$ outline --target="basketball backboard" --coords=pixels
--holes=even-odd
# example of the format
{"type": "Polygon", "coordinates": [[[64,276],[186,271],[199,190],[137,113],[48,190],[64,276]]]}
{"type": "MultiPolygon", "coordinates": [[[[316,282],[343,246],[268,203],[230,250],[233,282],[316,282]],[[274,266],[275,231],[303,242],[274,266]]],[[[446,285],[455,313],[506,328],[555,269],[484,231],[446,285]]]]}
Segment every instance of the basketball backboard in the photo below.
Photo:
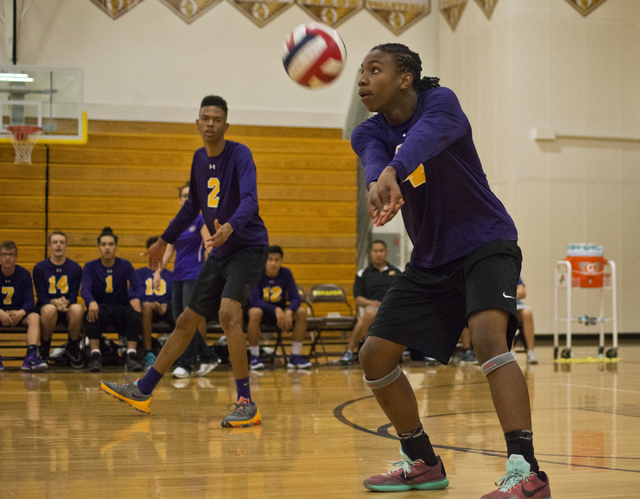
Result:
{"type": "Polygon", "coordinates": [[[87,117],[83,110],[83,76],[82,69],[52,68],[29,66],[0,66],[0,112],[1,118],[0,143],[11,142],[7,126],[24,125],[40,126],[43,130],[37,143],[52,144],[82,144],[87,142],[87,117]]]}

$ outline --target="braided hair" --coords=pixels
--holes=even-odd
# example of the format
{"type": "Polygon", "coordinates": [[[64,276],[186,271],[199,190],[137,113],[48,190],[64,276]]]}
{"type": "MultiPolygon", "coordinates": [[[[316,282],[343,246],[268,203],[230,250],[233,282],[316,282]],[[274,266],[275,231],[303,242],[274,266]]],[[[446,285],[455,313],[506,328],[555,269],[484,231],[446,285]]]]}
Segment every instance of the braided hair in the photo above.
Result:
{"type": "Polygon", "coordinates": [[[116,244],[118,243],[118,238],[113,232],[111,228],[112,227],[104,227],[101,233],[97,239],[99,245],[100,241],[103,236],[109,236],[113,237],[116,244]]]}
{"type": "Polygon", "coordinates": [[[413,74],[413,81],[412,86],[415,91],[419,92],[439,87],[439,78],[435,77],[420,77],[422,69],[420,56],[416,53],[412,51],[405,45],[397,43],[388,43],[375,46],[372,50],[384,52],[392,56],[399,71],[403,73],[407,72],[413,74]]]}

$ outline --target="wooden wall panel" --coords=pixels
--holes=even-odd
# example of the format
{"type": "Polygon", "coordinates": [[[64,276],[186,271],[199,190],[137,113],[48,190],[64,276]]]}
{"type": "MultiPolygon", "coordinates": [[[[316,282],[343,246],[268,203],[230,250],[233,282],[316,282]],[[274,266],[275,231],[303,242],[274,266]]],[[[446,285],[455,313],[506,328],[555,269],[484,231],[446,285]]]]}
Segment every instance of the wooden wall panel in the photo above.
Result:
{"type": "MultiPolygon", "coordinates": [[[[178,211],[177,187],[188,180],[193,152],[203,144],[192,125],[128,122],[90,122],[88,143],[83,146],[49,146],[49,200],[45,207],[45,185],[47,148],[38,144],[33,152],[33,165],[13,165],[14,153],[11,145],[0,145],[0,240],[14,239],[20,248],[20,264],[28,268],[43,258],[46,238],[44,211],[48,207],[48,230],[64,230],[69,240],[69,257],[82,264],[98,257],[96,239],[103,226],[110,226],[119,237],[119,257],[130,259],[137,268],[146,263],[140,255],[149,236],[160,234],[178,211]]],[[[229,139],[243,143],[251,149],[256,163],[261,215],[269,231],[271,244],[279,244],[285,249],[285,264],[292,269],[298,282],[307,290],[314,284],[332,282],[343,286],[350,295],[355,272],[356,216],[357,177],[355,156],[348,142],[340,139],[340,130],[270,128],[233,126],[232,130],[245,135],[228,135],[229,139]]]]}

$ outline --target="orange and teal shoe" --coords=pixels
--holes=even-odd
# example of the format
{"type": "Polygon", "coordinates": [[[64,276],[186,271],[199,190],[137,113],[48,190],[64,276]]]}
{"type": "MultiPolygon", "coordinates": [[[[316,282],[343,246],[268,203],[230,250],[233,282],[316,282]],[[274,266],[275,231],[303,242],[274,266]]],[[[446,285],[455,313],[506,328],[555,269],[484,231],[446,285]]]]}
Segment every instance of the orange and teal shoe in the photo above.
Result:
{"type": "Polygon", "coordinates": [[[235,406],[229,416],[225,417],[222,421],[222,427],[244,427],[258,425],[261,423],[261,417],[255,402],[253,402],[241,396],[236,403],[229,406],[230,407],[235,406]]]}
{"type": "Polygon", "coordinates": [[[118,384],[106,381],[101,381],[100,387],[104,392],[121,401],[126,403],[142,413],[146,414],[150,414],[150,406],[152,395],[146,395],[141,392],[138,387],[138,379],[134,382],[126,384],[118,384]]]}

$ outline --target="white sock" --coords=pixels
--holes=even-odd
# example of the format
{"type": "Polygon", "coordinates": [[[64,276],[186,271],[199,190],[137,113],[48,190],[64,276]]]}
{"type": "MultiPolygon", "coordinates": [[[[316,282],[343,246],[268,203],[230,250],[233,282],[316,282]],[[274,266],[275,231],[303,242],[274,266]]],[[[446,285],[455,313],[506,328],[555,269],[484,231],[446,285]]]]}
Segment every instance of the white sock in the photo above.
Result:
{"type": "Polygon", "coordinates": [[[134,349],[127,349],[127,356],[131,355],[132,353],[134,356],[137,355],[137,351],[134,349]]]}
{"type": "Polygon", "coordinates": [[[259,356],[259,345],[255,346],[250,346],[250,351],[252,356],[259,356]]]}
{"type": "Polygon", "coordinates": [[[91,355],[95,354],[93,353],[97,353],[100,354],[101,353],[99,349],[92,349],[91,351],[91,355]]]}
{"type": "Polygon", "coordinates": [[[293,341],[292,344],[292,352],[291,350],[292,355],[300,355],[302,350],[303,342],[297,342],[293,341]]]}

